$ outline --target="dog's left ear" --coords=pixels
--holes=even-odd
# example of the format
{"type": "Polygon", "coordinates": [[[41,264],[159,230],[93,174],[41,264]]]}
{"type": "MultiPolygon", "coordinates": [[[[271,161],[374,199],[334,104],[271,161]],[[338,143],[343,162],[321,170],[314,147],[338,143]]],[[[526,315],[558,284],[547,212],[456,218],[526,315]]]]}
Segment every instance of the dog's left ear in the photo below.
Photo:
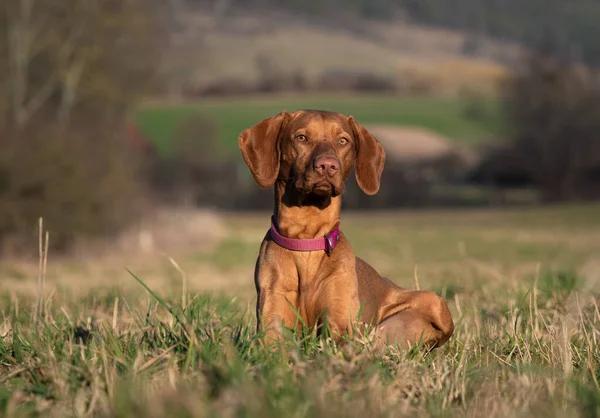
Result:
{"type": "Polygon", "coordinates": [[[244,160],[257,184],[262,188],[268,188],[274,185],[278,175],[280,166],[280,150],[279,137],[282,130],[289,119],[290,115],[287,111],[282,111],[281,113],[266,119],[243,131],[238,138],[238,144],[244,160]]]}
{"type": "Polygon", "coordinates": [[[377,193],[380,187],[380,182],[385,162],[385,152],[382,146],[373,135],[372,135],[363,127],[350,116],[347,121],[353,129],[356,142],[356,146],[357,156],[355,166],[355,173],[357,182],[362,191],[369,195],[373,195],[377,193]]]}

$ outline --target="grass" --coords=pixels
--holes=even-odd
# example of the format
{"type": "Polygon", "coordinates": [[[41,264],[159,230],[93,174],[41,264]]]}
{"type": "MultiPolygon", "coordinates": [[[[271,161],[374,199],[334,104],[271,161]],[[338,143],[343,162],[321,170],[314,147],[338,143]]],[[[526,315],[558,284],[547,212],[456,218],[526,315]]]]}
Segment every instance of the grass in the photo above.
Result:
{"type": "Polygon", "coordinates": [[[213,117],[217,124],[219,141],[227,149],[234,149],[237,145],[237,137],[241,131],[265,118],[284,110],[291,111],[307,108],[329,110],[352,115],[362,124],[384,124],[422,126],[462,143],[471,143],[486,139],[500,130],[500,121],[497,106],[494,102],[487,103],[482,118],[468,118],[466,110],[471,103],[463,99],[413,98],[402,98],[390,96],[371,96],[316,96],[298,97],[252,98],[229,100],[210,100],[193,104],[177,105],[159,105],[145,106],[137,111],[137,120],[144,134],[154,142],[162,152],[169,152],[171,139],[177,127],[189,117],[197,113],[213,117]]]}
{"type": "Polygon", "coordinates": [[[87,266],[78,261],[54,263],[50,254],[44,315],[38,320],[32,316],[36,297],[35,266],[3,262],[0,271],[0,416],[193,417],[228,416],[245,417],[459,416],[476,417],[534,416],[547,417],[592,417],[600,415],[600,293],[598,283],[600,279],[600,205],[484,211],[395,212],[374,214],[348,213],[342,216],[342,228],[352,242],[355,252],[402,286],[412,287],[415,263],[421,288],[432,289],[446,297],[458,328],[448,344],[428,354],[417,350],[403,352],[391,347],[382,357],[371,353],[368,338],[358,338],[341,348],[311,335],[287,340],[283,351],[270,352],[262,348],[254,329],[252,269],[260,240],[268,226],[268,214],[224,215],[224,224],[229,233],[222,243],[202,255],[192,251],[175,256],[186,277],[159,260],[130,261],[126,264],[142,283],[114,265],[87,266]]]}

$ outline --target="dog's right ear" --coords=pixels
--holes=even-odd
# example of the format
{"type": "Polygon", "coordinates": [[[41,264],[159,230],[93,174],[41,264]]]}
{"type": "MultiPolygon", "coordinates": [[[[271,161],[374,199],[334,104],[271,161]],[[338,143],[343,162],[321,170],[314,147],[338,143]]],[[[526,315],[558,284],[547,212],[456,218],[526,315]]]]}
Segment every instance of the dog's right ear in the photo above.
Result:
{"type": "Polygon", "coordinates": [[[280,166],[280,134],[288,121],[290,116],[289,112],[283,111],[281,113],[266,119],[243,131],[238,138],[238,144],[244,160],[257,184],[262,188],[268,188],[274,185],[278,175],[280,166]]]}

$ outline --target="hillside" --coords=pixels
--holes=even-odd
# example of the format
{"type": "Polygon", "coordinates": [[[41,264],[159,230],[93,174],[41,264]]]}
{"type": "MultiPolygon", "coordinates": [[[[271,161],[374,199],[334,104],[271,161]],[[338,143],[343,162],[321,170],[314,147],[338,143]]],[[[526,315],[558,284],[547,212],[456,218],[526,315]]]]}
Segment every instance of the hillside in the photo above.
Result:
{"type": "MultiPolygon", "coordinates": [[[[308,16],[312,19],[348,26],[348,18],[355,18],[396,22],[401,21],[421,25],[428,25],[465,31],[478,36],[484,36],[509,41],[528,46],[544,41],[556,49],[571,49],[581,58],[592,64],[600,63],[600,48],[597,40],[600,35],[600,28],[597,24],[600,13],[600,2],[595,0],[500,0],[374,0],[195,0],[186,0],[186,4],[209,10],[219,17],[226,19],[238,12],[284,10],[298,16],[308,16]]],[[[474,42],[471,49],[478,50],[478,44],[474,42]]]]}
{"type": "Polygon", "coordinates": [[[181,30],[177,38],[178,49],[173,49],[173,54],[179,54],[184,71],[178,70],[179,79],[188,87],[200,88],[218,80],[228,80],[232,83],[245,83],[280,74],[294,74],[308,84],[315,84],[320,77],[333,74],[358,73],[374,74],[394,80],[435,84],[435,89],[453,91],[466,88],[487,88],[505,74],[505,67],[517,57],[520,50],[517,45],[479,37],[477,41],[477,50],[473,51],[473,36],[467,32],[415,25],[408,23],[352,19],[343,23],[299,16],[288,12],[240,13],[222,18],[198,11],[188,11],[181,18],[181,30]]]}

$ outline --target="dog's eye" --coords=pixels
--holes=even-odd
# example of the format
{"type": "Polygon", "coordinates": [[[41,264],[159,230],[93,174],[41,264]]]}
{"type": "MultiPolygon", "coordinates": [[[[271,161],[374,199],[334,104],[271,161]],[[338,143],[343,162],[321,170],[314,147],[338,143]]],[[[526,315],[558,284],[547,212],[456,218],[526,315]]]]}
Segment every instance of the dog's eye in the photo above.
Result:
{"type": "Polygon", "coordinates": [[[344,145],[348,143],[349,141],[345,138],[340,138],[339,140],[339,144],[344,145]]]}
{"type": "Polygon", "coordinates": [[[301,134],[296,137],[297,140],[302,142],[307,140],[306,136],[301,134]]]}

